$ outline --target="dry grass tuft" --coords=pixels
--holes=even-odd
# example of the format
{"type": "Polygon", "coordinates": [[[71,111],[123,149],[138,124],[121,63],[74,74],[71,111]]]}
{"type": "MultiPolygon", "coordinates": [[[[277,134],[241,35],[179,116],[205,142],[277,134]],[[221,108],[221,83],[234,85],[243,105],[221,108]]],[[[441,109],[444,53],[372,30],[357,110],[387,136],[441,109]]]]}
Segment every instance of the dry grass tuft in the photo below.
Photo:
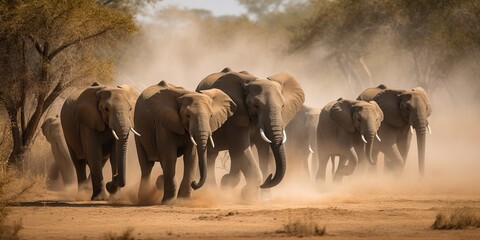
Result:
{"type": "Polygon", "coordinates": [[[119,235],[113,234],[115,233],[109,232],[107,235],[106,233],[103,239],[106,240],[135,240],[135,238],[133,235],[133,228],[129,228],[123,232],[123,233],[119,235]]]}
{"type": "Polygon", "coordinates": [[[299,219],[293,220],[290,217],[290,213],[288,223],[283,226],[283,231],[277,231],[280,233],[284,233],[291,236],[303,237],[312,236],[321,236],[325,235],[326,231],[326,227],[324,226],[320,226],[315,222],[313,221],[312,212],[313,211],[309,210],[308,214],[303,220],[299,219]]]}
{"type": "Polygon", "coordinates": [[[480,214],[477,210],[466,208],[459,209],[455,209],[449,212],[442,212],[437,214],[436,219],[431,228],[435,230],[465,229],[469,227],[480,228],[480,214]]]}

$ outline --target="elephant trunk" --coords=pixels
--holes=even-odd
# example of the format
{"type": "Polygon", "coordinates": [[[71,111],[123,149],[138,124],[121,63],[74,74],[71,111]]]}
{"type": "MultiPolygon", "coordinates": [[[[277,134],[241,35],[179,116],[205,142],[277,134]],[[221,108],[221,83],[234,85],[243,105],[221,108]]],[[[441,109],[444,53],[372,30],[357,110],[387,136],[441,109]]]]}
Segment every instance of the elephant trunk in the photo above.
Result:
{"type": "Polygon", "coordinates": [[[275,163],[275,174],[272,178],[272,173],[267,177],[265,181],[260,187],[263,188],[270,188],[275,186],[280,183],[284,176],[286,171],[286,157],[283,143],[286,138],[282,119],[281,118],[280,109],[270,114],[269,120],[266,131],[267,135],[271,140],[270,146],[274,155],[275,163]]]}
{"type": "Polygon", "coordinates": [[[198,156],[198,163],[200,175],[200,178],[198,182],[193,181],[190,186],[195,190],[201,188],[204,184],[206,180],[207,174],[207,145],[210,138],[212,134],[209,127],[207,120],[203,121],[201,117],[196,126],[190,129],[190,133],[191,133],[198,144],[196,147],[198,156]]]}
{"type": "Polygon", "coordinates": [[[111,122],[110,126],[114,133],[118,138],[115,142],[116,171],[116,178],[114,175],[114,182],[117,187],[125,187],[126,169],[126,155],[127,143],[130,130],[132,126],[127,113],[117,112],[114,116],[110,118],[110,122],[111,122]]]}
{"type": "Polygon", "coordinates": [[[372,155],[373,150],[373,146],[375,137],[376,137],[376,133],[374,132],[368,132],[370,133],[366,134],[366,140],[367,142],[365,146],[365,151],[367,159],[373,166],[374,164],[375,166],[376,162],[373,158],[373,153],[372,155]]]}

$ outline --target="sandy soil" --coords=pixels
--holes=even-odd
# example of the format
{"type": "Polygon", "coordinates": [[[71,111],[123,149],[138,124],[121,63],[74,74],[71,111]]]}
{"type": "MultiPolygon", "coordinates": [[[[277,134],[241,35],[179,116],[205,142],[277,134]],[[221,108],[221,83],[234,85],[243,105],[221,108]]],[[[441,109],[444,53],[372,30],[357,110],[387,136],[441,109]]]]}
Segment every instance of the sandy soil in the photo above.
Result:
{"type": "Polygon", "coordinates": [[[132,234],[135,239],[188,238],[228,239],[245,238],[299,238],[295,236],[290,236],[284,232],[284,225],[298,221],[307,224],[311,223],[326,228],[325,239],[409,239],[413,238],[430,239],[480,239],[480,229],[452,230],[434,230],[430,229],[437,213],[446,210],[466,207],[480,211],[480,194],[388,194],[362,193],[348,194],[341,191],[302,198],[307,200],[291,201],[296,198],[291,196],[286,199],[271,200],[249,205],[226,201],[221,203],[215,202],[212,197],[197,195],[194,200],[178,202],[173,206],[157,205],[143,206],[139,205],[107,202],[69,201],[54,200],[55,194],[46,194],[42,196],[43,200],[21,201],[19,206],[12,207],[12,213],[9,218],[11,222],[21,220],[24,228],[20,235],[25,239],[105,239],[106,234],[111,233],[119,235],[129,229],[133,230],[132,234]]]}

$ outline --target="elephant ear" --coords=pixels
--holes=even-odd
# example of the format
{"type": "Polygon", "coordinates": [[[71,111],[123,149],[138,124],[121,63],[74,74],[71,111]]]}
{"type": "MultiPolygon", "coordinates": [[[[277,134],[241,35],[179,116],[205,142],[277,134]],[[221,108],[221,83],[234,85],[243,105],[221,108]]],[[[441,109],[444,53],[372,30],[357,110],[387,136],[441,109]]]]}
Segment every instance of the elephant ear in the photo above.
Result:
{"type": "Polygon", "coordinates": [[[165,83],[166,84],[158,84],[162,88],[154,95],[145,101],[145,106],[148,106],[147,112],[155,115],[155,124],[160,125],[164,127],[177,134],[181,135],[185,134],[185,129],[181,122],[181,118],[179,112],[179,107],[177,99],[187,93],[188,91],[180,87],[176,87],[165,83]]]}
{"type": "Polygon", "coordinates": [[[279,83],[282,88],[282,94],[284,98],[285,102],[284,108],[282,110],[282,117],[285,126],[291,121],[296,114],[301,108],[305,100],[304,92],[299,83],[294,77],[287,73],[284,72],[268,77],[269,80],[279,83]]]}
{"type": "Polygon", "coordinates": [[[395,127],[402,127],[404,124],[403,118],[401,114],[400,105],[400,97],[405,91],[393,90],[388,89],[379,93],[373,100],[378,104],[382,111],[384,115],[384,121],[391,125],[395,127]]]}
{"type": "Polygon", "coordinates": [[[352,133],[355,132],[355,129],[352,116],[352,103],[349,102],[342,99],[338,99],[332,106],[330,110],[330,118],[339,126],[343,129],[347,131],[352,133]]]}
{"type": "Polygon", "coordinates": [[[256,80],[255,76],[238,73],[232,72],[233,73],[228,73],[222,76],[212,84],[210,88],[215,88],[219,89],[229,96],[232,101],[237,105],[236,110],[232,117],[230,121],[236,125],[242,127],[249,127],[250,121],[247,106],[245,102],[246,95],[245,94],[245,83],[256,80]]]}
{"type": "Polygon", "coordinates": [[[208,96],[212,99],[212,116],[210,120],[210,127],[212,132],[213,132],[222,126],[226,122],[229,117],[233,116],[233,115],[237,109],[237,106],[227,94],[218,89],[211,89],[207,90],[203,90],[200,92],[208,96]]]}
{"type": "Polygon", "coordinates": [[[97,93],[106,88],[104,87],[93,86],[95,87],[90,87],[84,90],[80,95],[77,100],[77,108],[74,114],[77,121],[91,129],[98,131],[104,131],[106,125],[98,108],[99,97],[97,93]]]}
{"type": "Polygon", "coordinates": [[[430,116],[432,111],[431,106],[431,104],[428,96],[426,91],[421,87],[415,87],[417,88],[413,88],[412,91],[416,92],[420,92],[423,97],[427,107],[427,116],[430,116]]]}

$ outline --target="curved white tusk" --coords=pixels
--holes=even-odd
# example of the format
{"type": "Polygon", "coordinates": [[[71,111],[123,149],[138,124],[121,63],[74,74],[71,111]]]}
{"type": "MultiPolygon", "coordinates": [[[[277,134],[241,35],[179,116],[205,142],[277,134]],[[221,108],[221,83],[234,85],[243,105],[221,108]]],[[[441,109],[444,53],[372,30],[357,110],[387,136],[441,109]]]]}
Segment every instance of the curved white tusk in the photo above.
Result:
{"type": "Polygon", "coordinates": [[[213,148],[215,148],[215,145],[211,134],[209,137],[209,138],[213,148]]]}
{"type": "Polygon", "coordinates": [[[132,128],[129,129],[135,134],[135,135],[140,137],[142,135],[140,134],[132,128]]]}
{"type": "Polygon", "coordinates": [[[112,133],[116,140],[119,140],[119,138],[115,131],[112,129],[112,131],[111,129],[112,133]]]}
{"type": "Polygon", "coordinates": [[[367,142],[363,134],[361,134],[361,137],[364,143],[368,143],[367,142]]]}
{"type": "Polygon", "coordinates": [[[197,146],[197,144],[192,136],[190,136],[190,139],[192,143],[196,146],[197,146]]]}
{"type": "Polygon", "coordinates": [[[410,131],[413,135],[415,132],[415,131],[412,125],[410,125],[410,131]]]}
{"type": "Polygon", "coordinates": [[[262,139],[268,143],[272,143],[265,135],[264,131],[261,127],[260,130],[259,129],[262,139]]]}
{"type": "Polygon", "coordinates": [[[381,141],[381,140],[378,134],[377,132],[376,137],[377,138],[380,143],[381,141]]]}
{"type": "Polygon", "coordinates": [[[282,144],[284,144],[287,140],[287,135],[285,129],[283,131],[283,139],[282,144]]]}
{"type": "Polygon", "coordinates": [[[430,126],[431,125],[427,125],[427,128],[429,132],[429,134],[433,134],[432,133],[430,126]]]}
{"type": "Polygon", "coordinates": [[[311,154],[314,154],[314,152],[309,143],[309,150],[311,154]]]}

